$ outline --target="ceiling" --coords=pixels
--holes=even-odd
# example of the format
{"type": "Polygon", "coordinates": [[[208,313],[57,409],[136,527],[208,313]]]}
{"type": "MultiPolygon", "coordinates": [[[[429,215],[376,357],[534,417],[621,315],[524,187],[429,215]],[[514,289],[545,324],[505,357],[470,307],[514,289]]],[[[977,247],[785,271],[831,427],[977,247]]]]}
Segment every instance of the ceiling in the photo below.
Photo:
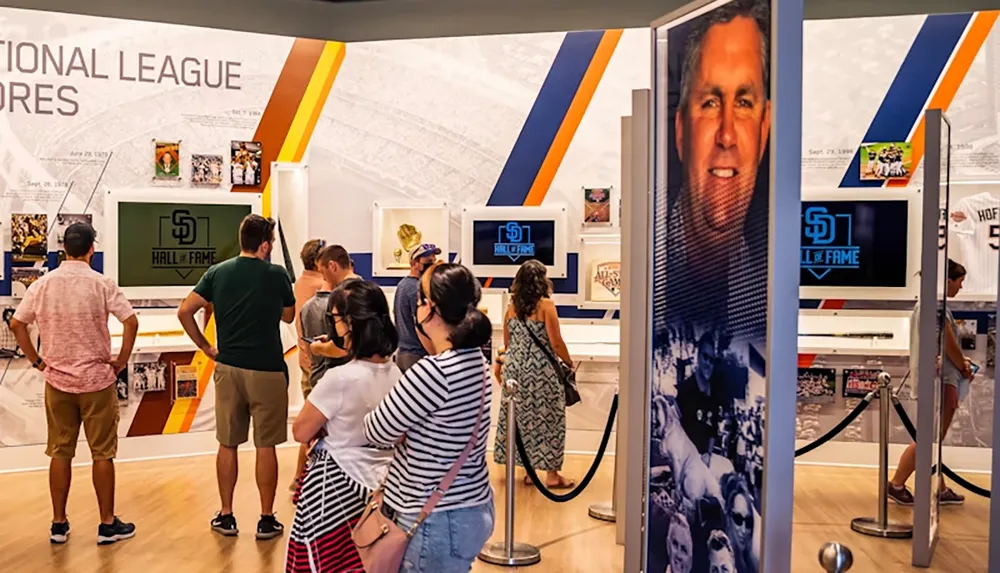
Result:
{"type": "MultiPolygon", "coordinates": [[[[687,3],[681,0],[300,0],[0,0],[2,6],[163,22],[291,36],[353,41],[610,28],[641,27],[687,3]]],[[[805,0],[806,18],[813,19],[986,10],[1000,8],[999,0],[805,0]]]]}

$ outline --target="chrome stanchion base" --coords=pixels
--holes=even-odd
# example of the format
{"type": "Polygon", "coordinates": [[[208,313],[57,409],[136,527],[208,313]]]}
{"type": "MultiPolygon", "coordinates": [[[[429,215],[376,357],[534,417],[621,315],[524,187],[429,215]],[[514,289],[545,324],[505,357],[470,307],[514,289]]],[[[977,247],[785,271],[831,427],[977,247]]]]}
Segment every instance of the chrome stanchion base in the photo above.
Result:
{"type": "Polygon", "coordinates": [[[856,518],[852,520],[851,527],[853,531],[866,535],[883,538],[894,539],[908,539],[913,537],[913,526],[909,524],[888,522],[884,528],[879,522],[877,518],[867,518],[856,518]]]}
{"type": "Polygon", "coordinates": [[[611,502],[604,502],[602,503],[596,503],[589,506],[588,513],[590,517],[599,520],[609,522],[616,522],[616,512],[611,502]]]}
{"type": "Polygon", "coordinates": [[[536,564],[541,560],[540,550],[536,547],[523,543],[514,543],[510,556],[508,556],[504,542],[495,542],[486,545],[479,554],[478,558],[486,563],[503,566],[526,566],[536,564]]]}

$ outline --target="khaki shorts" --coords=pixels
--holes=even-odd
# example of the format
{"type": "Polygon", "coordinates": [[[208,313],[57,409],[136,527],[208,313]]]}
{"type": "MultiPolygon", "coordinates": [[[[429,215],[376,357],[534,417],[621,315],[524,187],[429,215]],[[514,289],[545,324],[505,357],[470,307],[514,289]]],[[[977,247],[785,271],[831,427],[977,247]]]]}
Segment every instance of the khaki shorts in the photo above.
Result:
{"type": "Polygon", "coordinates": [[[60,459],[71,459],[75,456],[80,429],[82,423],[93,460],[110,460],[116,456],[118,443],[119,407],[115,383],[101,391],[79,394],[67,393],[45,384],[45,405],[48,433],[46,454],[50,457],[60,459]]]}
{"type": "Polygon", "coordinates": [[[288,403],[287,382],[285,373],[247,370],[217,363],[214,376],[215,390],[215,407],[218,443],[227,447],[235,447],[247,442],[251,418],[253,421],[254,445],[259,448],[273,447],[287,441],[288,403]]]}
{"type": "Polygon", "coordinates": [[[306,368],[300,367],[301,373],[301,388],[304,399],[307,399],[313,388],[311,382],[311,373],[310,369],[306,368]]]}

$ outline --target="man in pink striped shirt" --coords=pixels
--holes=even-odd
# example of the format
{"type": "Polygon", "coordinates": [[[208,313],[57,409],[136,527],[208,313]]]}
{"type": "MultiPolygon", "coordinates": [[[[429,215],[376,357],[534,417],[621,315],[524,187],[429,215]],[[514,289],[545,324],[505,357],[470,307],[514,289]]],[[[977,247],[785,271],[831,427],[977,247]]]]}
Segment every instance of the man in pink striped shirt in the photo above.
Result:
{"type": "Polygon", "coordinates": [[[136,526],[121,521],[114,513],[115,473],[113,459],[117,454],[119,409],[115,382],[118,374],[125,368],[137,335],[138,320],[126,297],[113,280],[90,268],[96,233],[88,223],[74,223],[65,231],[64,246],[68,260],[29,287],[10,324],[21,349],[34,368],[42,372],[46,381],[45,400],[48,434],[46,454],[50,457],[50,490],[54,512],[49,541],[58,544],[66,542],[70,531],[66,509],[72,474],[71,465],[82,423],[93,458],[93,478],[101,519],[98,529],[98,543],[104,545],[132,537],[136,526]],[[113,315],[125,325],[121,348],[116,358],[112,358],[108,316],[113,315]],[[41,358],[26,328],[33,322],[37,324],[45,358],[41,358]]]}

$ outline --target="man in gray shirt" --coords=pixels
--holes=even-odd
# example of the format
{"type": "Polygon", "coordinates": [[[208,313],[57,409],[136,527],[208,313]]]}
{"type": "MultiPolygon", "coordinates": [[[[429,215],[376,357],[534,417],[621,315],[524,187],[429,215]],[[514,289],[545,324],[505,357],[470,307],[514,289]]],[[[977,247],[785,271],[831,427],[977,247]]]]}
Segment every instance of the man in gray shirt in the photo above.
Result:
{"type": "Polygon", "coordinates": [[[397,286],[394,299],[394,318],[399,337],[399,347],[396,359],[397,366],[404,372],[427,354],[419,340],[414,323],[420,282],[420,278],[424,272],[435,264],[442,251],[434,244],[421,244],[412,248],[409,253],[411,269],[410,274],[402,279],[397,286]]]}

